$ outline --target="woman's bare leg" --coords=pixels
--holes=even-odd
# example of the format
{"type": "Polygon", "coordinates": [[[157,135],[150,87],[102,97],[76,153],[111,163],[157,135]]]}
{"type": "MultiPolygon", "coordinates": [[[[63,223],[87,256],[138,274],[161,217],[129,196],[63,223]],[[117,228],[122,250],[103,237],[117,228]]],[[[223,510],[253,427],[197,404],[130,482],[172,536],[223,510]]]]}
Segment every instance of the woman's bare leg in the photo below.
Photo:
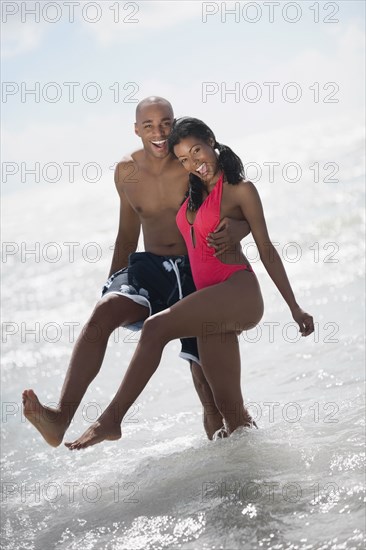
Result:
{"type": "Polygon", "coordinates": [[[120,424],[128,409],[140,394],[159,365],[163,349],[168,342],[179,337],[200,337],[204,343],[211,335],[229,332],[237,332],[254,327],[261,319],[263,312],[263,302],[258,282],[254,274],[242,271],[235,274],[225,282],[200,290],[188,296],[170,308],[149,318],[145,322],[137,348],[118,391],[110,404],[97,421],[76,441],[65,444],[71,449],[81,449],[108,439],[117,439],[120,435],[120,424]]]}

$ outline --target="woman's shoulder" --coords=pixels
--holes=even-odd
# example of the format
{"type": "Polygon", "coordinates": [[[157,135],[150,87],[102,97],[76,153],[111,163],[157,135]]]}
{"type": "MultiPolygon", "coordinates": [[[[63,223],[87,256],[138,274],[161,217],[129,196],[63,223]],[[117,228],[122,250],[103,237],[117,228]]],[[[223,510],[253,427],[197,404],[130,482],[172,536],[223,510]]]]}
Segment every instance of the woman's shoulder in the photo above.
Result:
{"type": "Polygon", "coordinates": [[[234,185],[227,184],[227,195],[233,201],[237,204],[253,204],[261,202],[260,199],[259,193],[255,185],[251,180],[247,179],[243,179],[234,185]]]}
{"type": "Polygon", "coordinates": [[[254,186],[254,184],[251,180],[247,179],[242,179],[239,183],[239,185],[254,186]]]}
{"type": "Polygon", "coordinates": [[[238,193],[251,193],[256,192],[256,188],[254,184],[251,180],[247,179],[241,179],[236,185],[232,185],[231,187],[236,189],[238,193]]]}

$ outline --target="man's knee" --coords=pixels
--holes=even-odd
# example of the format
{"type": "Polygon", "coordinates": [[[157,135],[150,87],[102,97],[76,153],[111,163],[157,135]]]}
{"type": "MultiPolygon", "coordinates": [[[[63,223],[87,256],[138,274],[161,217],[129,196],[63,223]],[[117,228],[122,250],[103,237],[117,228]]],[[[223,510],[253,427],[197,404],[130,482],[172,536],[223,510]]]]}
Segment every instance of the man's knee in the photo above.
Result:
{"type": "Polygon", "coordinates": [[[110,326],[112,328],[116,328],[122,324],[127,324],[133,313],[133,310],[140,306],[128,298],[125,298],[117,294],[109,294],[98,301],[92,315],[92,321],[110,326]]]}

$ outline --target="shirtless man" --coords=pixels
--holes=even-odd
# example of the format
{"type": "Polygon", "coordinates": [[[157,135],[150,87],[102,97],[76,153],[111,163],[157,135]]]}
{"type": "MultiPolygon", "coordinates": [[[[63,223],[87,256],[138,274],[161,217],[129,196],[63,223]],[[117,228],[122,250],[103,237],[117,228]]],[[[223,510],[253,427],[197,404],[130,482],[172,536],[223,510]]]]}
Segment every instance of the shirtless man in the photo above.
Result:
{"type": "MultiPolygon", "coordinates": [[[[75,345],[57,409],[42,406],[33,390],[25,390],[22,395],[25,416],[51,446],[58,447],[89,385],[98,373],[102,364],[108,340],[113,331],[120,326],[141,326],[149,314],[161,311],[195,290],[191,276],[185,243],[176,225],[175,217],[188,189],[187,173],[176,158],[168,152],[166,140],[170,132],[174,117],[172,107],[167,100],[153,96],[143,100],[137,105],[135,132],[142,140],[143,148],[118,164],[115,171],[115,183],[120,199],[120,222],[110,272],[110,277],[103,289],[103,295],[86,324],[75,345]],[[135,254],[141,226],[143,233],[145,252],[135,254]],[[97,326],[99,338],[94,337],[97,326]]],[[[223,425],[223,420],[215,404],[211,390],[200,367],[195,339],[183,339],[181,356],[190,361],[193,381],[204,410],[204,426],[209,440],[223,425]]],[[[248,223],[223,219],[214,234],[209,237],[218,254],[224,252],[231,243],[239,241],[250,232],[248,223]]]]}

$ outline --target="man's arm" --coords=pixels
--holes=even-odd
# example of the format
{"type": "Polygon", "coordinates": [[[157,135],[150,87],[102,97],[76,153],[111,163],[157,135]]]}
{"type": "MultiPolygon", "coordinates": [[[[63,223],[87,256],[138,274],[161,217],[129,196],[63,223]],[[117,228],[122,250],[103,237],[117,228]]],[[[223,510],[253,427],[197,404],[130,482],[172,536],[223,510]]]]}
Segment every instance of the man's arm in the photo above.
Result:
{"type": "Polygon", "coordinates": [[[133,209],[126,196],[124,189],[124,182],[121,174],[128,173],[128,166],[134,161],[121,161],[117,166],[115,170],[115,183],[120,199],[120,209],[119,226],[109,276],[128,265],[128,255],[136,251],[141,225],[139,217],[133,209]]]}
{"type": "Polygon", "coordinates": [[[213,233],[209,233],[207,239],[208,245],[215,248],[215,256],[219,256],[228,251],[232,250],[233,245],[237,244],[251,232],[251,228],[249,224],[246,220],[236,220],[225,216],[220,222],[213,233]]]}

